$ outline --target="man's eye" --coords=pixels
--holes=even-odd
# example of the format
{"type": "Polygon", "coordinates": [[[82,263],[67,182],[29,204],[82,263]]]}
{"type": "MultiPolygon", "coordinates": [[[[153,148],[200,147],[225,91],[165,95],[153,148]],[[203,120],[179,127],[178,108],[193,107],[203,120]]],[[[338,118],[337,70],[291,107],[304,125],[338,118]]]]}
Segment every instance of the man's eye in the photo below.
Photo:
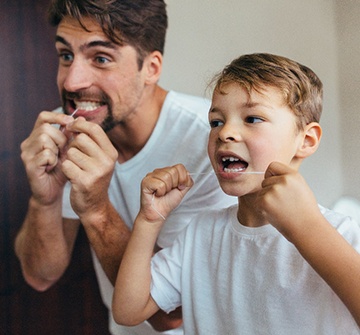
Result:
{"type": "Polygon", "coordinates": [[[259,117],[254,116],[250,116],[246,118],[246,122],[249,123],[256,123],[263,122],[263,119],[259,117]]]}
{"type": "Polygon", "coordinates": [[[70,53],[60,53],[59,56],[60,60],[67,63],[73,61],[73,55],[70,53]]]}
{"type": "Polygon", "coordinates": [[[213,120],[208,123],[210,123],[210,127],[213,128],[219,127],[219,126],[223,125],[223,122],[219,120],[213,120]]]}
{"type": "Polygon", "coordinates": [[[96,61],[97,63],[103,65],[101,64],[105,64],[111,61],[108,59],[109,58],[98,56],[100,57],[96,57],[96,61]]]}

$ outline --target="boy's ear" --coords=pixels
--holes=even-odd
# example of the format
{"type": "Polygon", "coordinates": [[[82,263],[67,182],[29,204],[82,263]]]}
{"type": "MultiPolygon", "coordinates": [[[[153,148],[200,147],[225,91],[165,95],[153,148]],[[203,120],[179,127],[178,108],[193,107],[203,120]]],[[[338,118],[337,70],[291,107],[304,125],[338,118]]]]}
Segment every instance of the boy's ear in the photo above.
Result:
{"type": "Polygon", "coordinates": [[[162,56],[161,52],[157,51],[154,51],[145,57],[143,66],[145,67],[145,83],[149,85],[157,83],[160,77],[162,69],[163,56],[162,56]]]}
{"type": "Polygon", "coordinates": [[[322,129],[319,123],[315,122],[311,122],[313,123],[308,124],[303,131],[303,138],[301,146],[298,149],[296,155],[297,158],[304,158],[308,157],[314,153],[317,149],[320,143],[321,138],[322,134],[322,129]]]}

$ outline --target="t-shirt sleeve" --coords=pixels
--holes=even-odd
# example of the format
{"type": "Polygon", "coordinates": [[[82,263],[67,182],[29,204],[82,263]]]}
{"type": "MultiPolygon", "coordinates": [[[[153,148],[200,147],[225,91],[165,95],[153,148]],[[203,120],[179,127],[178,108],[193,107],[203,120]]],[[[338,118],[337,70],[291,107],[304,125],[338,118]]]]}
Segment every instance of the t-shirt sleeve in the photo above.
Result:
{"type": "Polygon", "coordinates": [[[67,182],[64,188],[63,196],[63,200],[62,213],[63,218],[74,219],[78,219],[78,217],[76,213],[74,211],[71,206],[70,199],[71,183],[69,182],[67,182]]]}
{"type": "Polygon", "coordinates": [[[175,309],[181,305],[181,275],[182,271],[183,243],[186,229],[177,238],[171,247],[163,249],[154,255],[152,259],[151,266],[152,283],[151,284],[151,295],[159,307],[164,311],[168,313],[175,309]]]}

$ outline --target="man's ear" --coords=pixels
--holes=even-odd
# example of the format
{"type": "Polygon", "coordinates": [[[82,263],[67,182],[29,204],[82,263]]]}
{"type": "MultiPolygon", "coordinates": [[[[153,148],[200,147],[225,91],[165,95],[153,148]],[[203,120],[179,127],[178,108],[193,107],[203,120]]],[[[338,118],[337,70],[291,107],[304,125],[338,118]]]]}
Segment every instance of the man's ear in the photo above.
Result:
{"type": "Polygon", "coordinates": [[[303,139],[301,145],[298,149],[296,155],[297,158],[304,158],[308,157],[314,153],[317,149],[320,143],[321,138],[322,134],[322,129],[318,122],[313,122],[309,124],[308,124],[303,131],[303,139]]]}
{"type": "Polygon", "coordinates": [[[163,55],[158,51],[153,51],[145,57],[143,67],[144,65],[145,75],[145,82],[147,85],[156,84],[159,80],[161,73],[162,69],[163,55]]]}

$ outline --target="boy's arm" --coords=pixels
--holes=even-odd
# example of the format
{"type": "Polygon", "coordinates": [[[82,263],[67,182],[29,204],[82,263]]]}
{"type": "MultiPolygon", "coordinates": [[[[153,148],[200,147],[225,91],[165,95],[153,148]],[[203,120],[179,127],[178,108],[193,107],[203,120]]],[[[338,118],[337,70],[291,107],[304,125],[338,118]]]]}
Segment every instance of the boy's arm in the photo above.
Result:
{"type": "Polygon", "coordinates": [[[148,222],[139,215],[134,224],[134,228],[122,260],[115,286],[112,307],[114,320],[118,323],[130,326],[136,325],[148,319],[160,309],[150,296],[151,273],[150,266],[154,248],[158,234],[162,225],[161,223],[148,222]]]}
{"type": "Polygon", "coordinates": [[[327,283],[343,302],[345,304],[359,326],[360,326],[360,292],[359,288],[360,270],[360,255],[328,222],[322,215],[313,218],[313,222],[308,222],[308,229],[304,228],[298,231],[294,231],[288,238],[296,247],[302,255],[313,268],[327,283]]]}
{"type": "Polygon", "coordinates": [[[327,283],[348,308],[360,327],[360,291],[359,287],[360,269],[360,255],[329,223],[321,213],[314,195],[300,174],[281,163],[272,163],[266,173],[262,191],[259,197],[260,205],[267,220],[275,226],[289,241],[293,243],[304,258],[327,283]]]}
{"type": "Polygon", "coordinates": [[[114,291],[112,307],[114,320],[118,323],[129,326],[137,325],[151,317],[151,316],[160,309],[150,295],[151,277],[151,260],[158,235],[166,217],[181,201],[192,185],[192,181],[184,166],[180,165],[162,169],[158,169],[148,175],[143,179],[141,187],[141,207],[138,215],[135,221],[133,230],[121,263],[114,291]]]}

